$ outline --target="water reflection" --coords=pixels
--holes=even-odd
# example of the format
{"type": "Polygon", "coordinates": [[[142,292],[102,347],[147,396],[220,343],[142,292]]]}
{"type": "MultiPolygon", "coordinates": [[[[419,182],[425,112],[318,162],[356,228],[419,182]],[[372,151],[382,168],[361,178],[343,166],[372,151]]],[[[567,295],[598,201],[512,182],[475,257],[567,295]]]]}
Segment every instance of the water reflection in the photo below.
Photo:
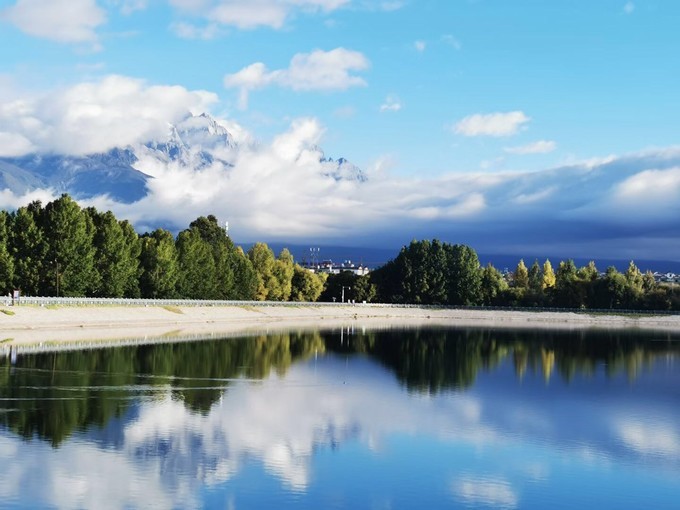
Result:
{"type": "Polygon", "coordinates": [[[659,498],[654,507],[673,506],[662,496],[680,496],[680,410],[680,372],[675,366],[680,345],[674,337],[653,338],[621,332],[561,333],[442,329],[356,333],[293,333],[262,337],[85,352],[25,356],[0,370],[0,497],[16,506],[98,507],[226,507],[287,507],[448,507],[453,506],[521,508],[555,506],[547,497],[555,491],[562,492],[566,508],[589,500],[607,505],[623,494],[620,507],[649,506],[649,501],[637,501],[624,482],[634,478],[639,491],[659,498]]]}

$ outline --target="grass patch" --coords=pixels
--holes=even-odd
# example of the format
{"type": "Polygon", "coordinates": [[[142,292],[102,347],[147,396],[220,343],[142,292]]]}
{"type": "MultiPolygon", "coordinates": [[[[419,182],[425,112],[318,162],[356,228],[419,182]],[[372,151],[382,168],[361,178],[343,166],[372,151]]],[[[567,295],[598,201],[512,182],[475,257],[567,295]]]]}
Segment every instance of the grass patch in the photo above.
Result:
{"type": "Polygon", "coordinates": [[[0,339],[0,344],[2,344],[10,342],[14,339],[12,338],[6,338],[1,340],[0,339]]]}
{"type": "Polygon", "coordinates": [[[258,309],[258,307],[246,305],[241,305],[239,307],[247,311],[251,311],[251,312],[263,314],[264,312],[260,309],[258,309]]]}
{"type": "Polygon", "coordinates": [[[183,314],[183,312],[179,307],[173,306],[163,306],[162,308],[172,313],[179,314],[183,314]]]}
{"type": "Polygon", "coordinates": [[[1,309],[0,308],[0,312],[6,315],[10,316],[14,316],[15,314],[15,312],[11,310],[1,309]]]}

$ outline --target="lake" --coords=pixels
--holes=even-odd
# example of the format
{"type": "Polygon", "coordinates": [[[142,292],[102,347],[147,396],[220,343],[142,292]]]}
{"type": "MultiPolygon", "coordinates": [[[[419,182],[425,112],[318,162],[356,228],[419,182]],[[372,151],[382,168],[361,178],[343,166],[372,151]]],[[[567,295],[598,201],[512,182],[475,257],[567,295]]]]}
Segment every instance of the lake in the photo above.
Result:
{"type": "Polygon", "coordinates": [[[677,509],[680,498],[680,334],[631,331],[554,331],[427,328],[368,331],[352,327],[327,331],[301,331],[249,337],[19,356],[15,363],[0,357],[0,508],[303,508],[307,509],[506,508],[677,509]]]}

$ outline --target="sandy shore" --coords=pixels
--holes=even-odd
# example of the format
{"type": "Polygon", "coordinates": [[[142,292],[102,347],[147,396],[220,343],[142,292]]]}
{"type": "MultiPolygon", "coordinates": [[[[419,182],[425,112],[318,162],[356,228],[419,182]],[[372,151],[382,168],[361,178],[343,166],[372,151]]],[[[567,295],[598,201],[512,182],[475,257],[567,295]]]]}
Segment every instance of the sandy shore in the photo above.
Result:
{"type": "Polygon", "coordinates": [[[5,351],[14,346],[33,347],[67,343],[109,341],[120,339],[140,339],[159,340],[195,336],[216,337],[291,329],[355,327],[369,328],[415,327],[429,325],[470,326],[504,328],[508,327],[577,329],[590,328],[629,328],[680,331],[680,315],[648,316],[630,316],[577,314],[569,312],[541,312],[466,310],[360,305],[327,306],[310,304],[298,306],[257,305],[253,306],[193,306],[189,307],[135,306],[67,306],[51,307],[29,306],[0,307],[0,350],[5,351]]]}

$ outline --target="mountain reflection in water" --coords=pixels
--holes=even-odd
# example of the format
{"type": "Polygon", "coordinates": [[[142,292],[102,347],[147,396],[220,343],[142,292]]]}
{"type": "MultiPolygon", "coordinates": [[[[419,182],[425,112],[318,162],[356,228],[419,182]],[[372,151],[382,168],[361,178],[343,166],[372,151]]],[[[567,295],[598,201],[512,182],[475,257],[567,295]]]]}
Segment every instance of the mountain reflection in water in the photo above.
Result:
{"type": "Polygon", "coordinates": [[[57,506],[66,508],[175,507],[417,508],[457,506],[523,508],[566,507],[671,508],[680,494],[680,381],[678,337],[670,334],[617,331],[583,332],[454,329],[301,332],[221,340],[20,356],[15,366],[0,358],[0,496],[11,507],[57,506]]]}

